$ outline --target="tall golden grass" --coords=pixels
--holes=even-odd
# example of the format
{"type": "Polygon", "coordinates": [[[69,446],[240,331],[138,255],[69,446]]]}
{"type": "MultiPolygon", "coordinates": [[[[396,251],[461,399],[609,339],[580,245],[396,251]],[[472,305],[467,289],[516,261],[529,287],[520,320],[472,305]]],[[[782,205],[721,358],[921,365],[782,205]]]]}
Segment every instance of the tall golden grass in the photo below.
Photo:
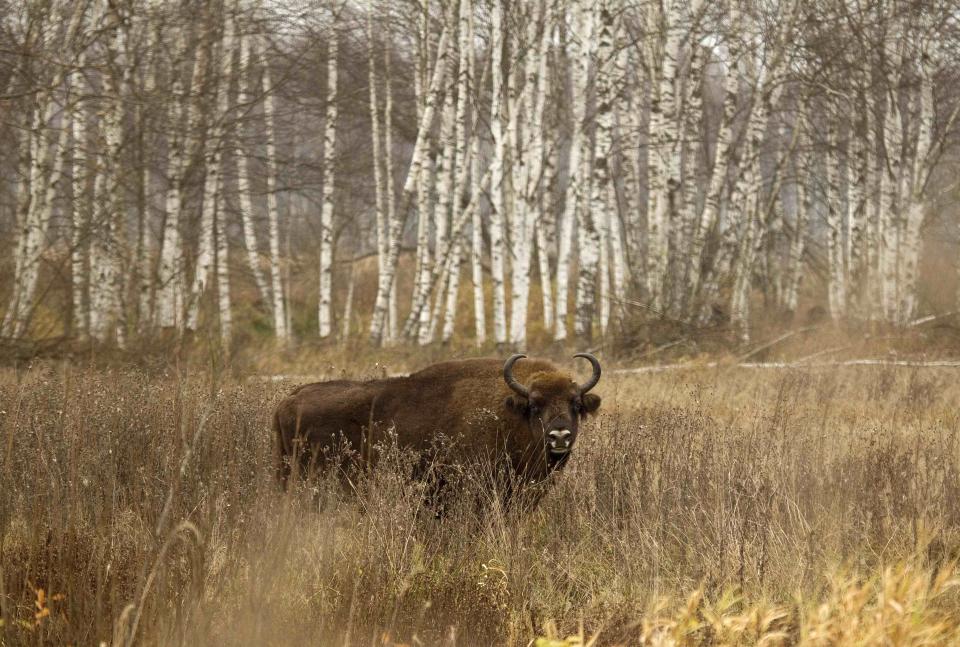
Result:
{"type": "MultiPolygon", "coordinates": [[[[286,497],[275,488],[269,414],[289,385],[127,370],[85,369],[52,364],[0,375],[0,645],[529,645],[927,645],[960,643],[960,597],[954,560],[960,553],[960,440],[957,435],[960,386],[950,369],[857,368],[779,372],[716,369],[605,378],[598,390],[604,398],[603,414],[585,429],[568,469],[555,478],[538,506],[503,509],[481,480],[464,473],[442,521],[425,509],[423,485],[408,478],[412,457],[386,446],[380,468],[358,479],[354,495],[327,479],[286,497]]],[[[376,374],[378,367],[356,366],[354,373],[376,374]]]]}

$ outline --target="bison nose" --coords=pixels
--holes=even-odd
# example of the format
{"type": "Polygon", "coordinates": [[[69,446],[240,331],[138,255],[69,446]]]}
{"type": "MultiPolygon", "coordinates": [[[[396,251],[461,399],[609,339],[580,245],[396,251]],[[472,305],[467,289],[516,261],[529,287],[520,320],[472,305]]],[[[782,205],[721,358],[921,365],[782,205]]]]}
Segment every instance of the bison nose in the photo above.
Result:
{"type": "Polygon", "coordinates": [[[571,432],[567,429],[554,429],[547,434],[550,439],[549,443],[550,449],[564,449],[570,447],[570,438],[571,432]]]}

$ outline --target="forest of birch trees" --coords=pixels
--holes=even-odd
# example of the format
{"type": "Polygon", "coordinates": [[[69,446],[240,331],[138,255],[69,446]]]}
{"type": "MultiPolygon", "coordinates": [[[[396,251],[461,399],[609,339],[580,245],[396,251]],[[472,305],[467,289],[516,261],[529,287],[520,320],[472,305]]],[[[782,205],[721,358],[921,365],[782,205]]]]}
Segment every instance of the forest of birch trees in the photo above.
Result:
{"type": "Polygon", "coordinates": [[[960,2],[948,0],[401,0],[395,2],[212,0],[0,0],[0,337],[7,340],[67,339],[117,346],[204,330],[226,348],[259,335],[285,345],[311,339],[365,338],[374,345],[460,342],[524,348],[535,331],[540,340],[589,344],[637,320],[675,322],[686,330],[718,325],[745,341],[759,319],[790,322],[815,308],[837,321],[903,326],[946,307],[924,298],[924,283],[954,280],[955,260],[923,273],[932,251],[957,258],[960,2]]]}

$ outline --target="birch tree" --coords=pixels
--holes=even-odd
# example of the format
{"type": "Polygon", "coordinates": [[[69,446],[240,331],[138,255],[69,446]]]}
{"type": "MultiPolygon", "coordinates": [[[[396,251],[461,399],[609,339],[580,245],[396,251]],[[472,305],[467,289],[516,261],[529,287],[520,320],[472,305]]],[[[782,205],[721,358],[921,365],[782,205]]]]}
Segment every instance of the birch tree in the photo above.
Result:
{"type": "MultiPolygon", "coordinates": [[[[184,203],[184,181],[187,164],[187,133],[195,130],[193,103],[190,96],[193,88],[197,86],[201,66],[198,58],[188,86],[184,86],[182,78],[186,73],[173,63],[167,72],[171,78],[171,100],[167,103],[166,117],[168,151],[166,169],[167,187],[165,196],[159,267],[158,271],[157,322],[161,328],[181,328],[183,324],[184,294],[183,290],[184,272],[183,253],[180,232],[180,221],[184,203]]],[[[185,56],[187,48],[186,30],[181,30],[177,38],[175,52],[185,56]]]]}
{"type": "MultiPolygon", "coordinates": [[[[430,246],[430,224],[433,219],[432,193],[435,180],[433,158],[428,153],[422,162],[422,168],[416,183],[416,207],[417,217],[416,258],[414,274],[414,288],[411,301],[411,311],[418,307],[425,297],[430,281],[432,262],[432,256],[430,246]]],[[[429,91],[427,78],[429,61],[429,5],[424,4],[420,9],[416,38],[417,48],[417,60],[414,75],[416,113],[418,124],[422,119],[429,91]]],[[[430,309],[420,308],[417,319],[409,321],[419,340],[421,330],[425,336],[430,324],[430,309]]]]}
{"type": "MultiPolygon", "coordinates": [[[[332,331],[332,278],[333,256],[333,229],[337,115],[338,36],[335,27],[331,31],[328,48],[327,86],[324,149],[324,161],[322,173],[323,195],[323,202],[321,218],[320,278],[319,311],[318,309],[319,334],[321,338],[329,336],[332,331]]],[[[375,101],[375,95],[371,86],[371,101],[375,101]]],[[[373,77],[373,61],[371,57],[371,77],[373,77]]],[[[378,178],[377,185],[378,193],[380,189],[378,178]]],[[[376,128],[373,132],[376,138],[376,128]]]]}
{"type": "MultiPolygon", "coordinates": [[[[437,189],[437,202],[434,212],[434,245],[436,249],[446,247],[448,242],[454,199],[457,153],[457,110],[453,84],[447,81],[443,96],[443,107],[441,112],[439,141],[440,147],[437,189]]],[[[429,300],[426,309],[429,313],[428,327],[420,329],[419,341],[421,345],[433,342],[442,313],[454,263],[452,258],[449,267],[445,260],[440,270],[438,288],[435,293],[433,306],[429,308],[429,300]]],[[[450,10],[445,11],[445,30],[457,34],[459,20],[455,19],[454,10],[459,3],[455,3],[450,10]]],[[[446,61],[447,68],[446,75],[450,80],[458,75],[458,64],[453,56],[447,56],[446,61]]],[[[451,248],[451,253],[458,252],[458,245],[454,244],[451,248]]],[[[455,46],[459,46],[459,41],[454,39],[455,46]]]]}
{"type": "MultiPolygon", "coordinates": [[[[394,104],[393,82],[390,41],[388,37],[388,46],[383,49],[384,63],[384,92],[385,96],[384,111],[384,161],[386,216],[389,223],[397,222],[398,217],[396,203],[394,155],[394,128],[393,124],[394,104]]],[[[392,282],[388,305],[388,328],[389,340],[393,342],[397,341],[399,336],[399,321],[397,287],[396,276],[392,282]]],[[[396,230],[399,237],[402,233],[402,225],[396,230]]]]}
{"type": "MultiPolygon", "coordinates": [[[[453,209],[459,211],[466,203],[465,199],[469,192],[470,166],[468,156],[470,142],[468,138],[468,106],[471,101],[470,86],[477,81],[473,77],[473,66],[474,49],[472,23],[473,6],[471,0],[459,0],[458,31],[458,49],[459,55],[456,91],[457,92],[455,158],[454,198],[453,209]]],[[[449,343],[453,336],[457,310],[460,281],[459,273],[462,255],[462,244],[459,235],[453,245],[451,268],[448,283],[443,327],[441,338],[444,343],[449,343]]],[[[476,138],[477,134],[474,127],[471,137],[476,138]]]]}
{"type": "MultiPolygon", "coordinates": [[[[33,309],[41,258],[52,214],[54,193],[64,168],[66,149],[67,122],[61,123],[52,142],[44,139],[44,131],[51,126],[58,106],[55,94],[67,78],[67,66],[59,66],[52,78],[48,89],[40,93],[36,101],[26,113],[26,141],[20,143],[24,150],[24,167],[28,170],[20,187],[21,193],[18,205],[19,225],[15,256],[13,292],[0,328],[0,334],[16,338],[24,336],[33,309]]],[[[68,46],[75,45],[84,22],[85,5],[76,3],[64,36],[68,46]]],[[[41,37],[58,38],[51,30],[54,25],[41,25],[41,37]]],[[[62,7],[58,4],[54,4],[54,12],[62,7]]],[[[67,95],[64,104],[70,99],[67,95]]]]}
{"type": "Polygon", "coordinates": [[[278,168],[276,144],[276,113],[276,89],[273,85],[272,74],[269,63],[264,63],[261,76],[261,92],[264,97],[263,108],[266,160],[266,191],[269,234],[271,285],[274,330],[279,342],[289,341],[291,328],[287,319],[290,313],[287,309],[281,274],[280,257],[280,223],[281,219],[280,206],[277,194],[278,188],[278,168]]]}
{"type": "MultiPolygon", "coordinates": [[[[89,238],[88,226],[91,206],[88,199],[88,179],[86,151],[88,145],[87,126],[87,113],[84,106],[79,100],[75,100],[69,115],[72,143],[72,160],[71,177],[72,185],[70,253],[71,257],[71,309],[72,315],[71,330],[78,339],[83,340],[89,334],[88,285],[87,258],[86,249],[89,238]]],[[[72,73],[71,88],[79,94],[84,86],[82,76],[78,70],[72,73]]]]}
{"type": "Polygon", "coordinates": [[[95,207],[91,225],[90,283],[90,334],[96,340],[104,344],[114,335],[117,345],[124,346],[126,339],[126,322],[123,317],[124,301],[123,297],[124,279],[121,261],[127,203],[124,188],[122,154],[124,124],[125,90],[129,87],[130,63],[127,49],[129,18],[119,7],[113,6],[106,12],[111,28],[105,43],[107,70],[104,76],[105,95],[101,103],[100,162],[94,187],[95,207]]]}
{"type": "Polygon", "coordinates": [[[591,49],[590,44],[592,36],[592,14],[577,0],[571,6],[571,36],[569,40],[571,61],[573,127],[571,138],[569,164],[570,174],[566,190],[564,211],[561,223],[557,264],[556,299],[555,311],[556,315],[555,341],[564,341],[567,337],[567,319],[569,291],[569,269],[571,262],[572,240],[576,225],[582,217],[585,184],[589,173],[590,158],[589,139],[585,132],[585,120],[587,104],[587,90],[591,49]]]}
{"type": "MultiPolygon", "coordinates": [[[[196,330],[199,324],[201,305],[215,275],[215,234],[217,203],[221,199],[218,191],[221,186],[219,179],[221,125],[213,111],[209,111],[202,138],[203,162],[203,187],[202,191],[199,241],[187,317],[187,329],[196,330]]],[[[219,74],[213,74],[211,80],[216,97],[215,105],[219,105],[219,94],[224,91],[222,80],[219,74]]],[[[216,47],[211,41],[209,48],[216,47]]]]}
{"type": "MultiPolygon", "coordinates": [[[[514,166],[513,183],[519,190],[512,220],[512,254],[513,266],[512,281],[510,342],[516,349],[526,346],[529,293],[535,229],[542,221],[542,180],[545,151],[544,126],[545,103],[549,88],[548,61],[553,19],[551,5],[541,1],[529,21],[527,39],[530,44],[526,57],[522,90],[515,93],[518,98],[517,105],[511,106],[511,137],[517,145],[512,158],[514,166]],[[523,145],[519,144],[520,136],[517,132],[523,117],[523,145]]],[[[520,79],[515,79],[515,84],[519,84],[520,79]]]]}
{"type": "MultiPolygon", "coordinates": [[[[233,157],[237,162],[237,195],[247,259],[260,298],[273,310],[275,306],[271,299],[271,293],[260,267],[260,258],[255,226],[251,188],[251,167],[252,155],[245,150],[243,128],[244,120],[237,125],[239,131],[234,141],[233,157]]],[[[252,103],[254,92],[250,91],[251,77],[251,45],[248,37],[239,31],[238,17],[234,15],[234,28],[237,32],[239,54],[236,73],[238,80],[238,105],[247,106],[252,103]]],[[[274,260],[278,260],[271,249],[271,286],[276,289],[274,279],[278,274],[273,267],[274,260]]],[[[275,316],[274,321],[277,337],[282,339],[285,335],[282,324],[277,329],[275,316]]],[[[275,239],[271,230],[271,242],[275,239]]]]}
{"type": "MultiPolygon", "coordinates": [[[[601,256],[606,251],[605,236],[601,235],[609,218],[608,202],[612,186],[608,165],[608,159],[612,142],[612,108],[610,97],[609,61],[613,53],[614,19],[609,2],[603,2],[598,6],[597,37],[598,44],[596,78],[597,98],[597,128],[590,209],[581,209],[578,215],[579,267],[575,329],[579,338],[588,340],[592,339],[592,329],[596,303],[596,283],[601,256]]],[[[602,285],[606,285],[608,277],[601,274],[599,278],[602,285]]],[[[602,295],[607,292],[602,287],[602,295]]],[[[601,321],[601,328],[606,323],[601,321]]]]}
{"type": "MultiPolygon", "coordinates": [[[[392,233],[385,267],[379,274],[376,300],[370,330],[371,342],[378,345],[382,342],[389,297],[393,282],[399,250],[399,241],[400,219],[409,207],[416,189],[418,177],[422,169],[427,140],[427,132],[433,122],[438,97],[446,74],[449,33],[445,28],[438,45],[436,61],[430,85],[429,92],[420,122],[408,172],[401,195],[401,200],[397,219],[389,224],[389,229],[392,233]]],[[[414,307],[411,316],[420,316],[420,310],[414,307]]],[[[426,297],[421,294],[421,300],[426,297]]]]}
{"type": "Polygon", "coordinates": [[[842,250],[843,246],[843,234],[840,210],[842,204],[840,199],[841,183],[841,166],[836,129],[831,127],[828,132],[826,148],[827,166],[827,224],[828,304],[831,316],[836,320],[846,316],[846,275],[842,250]]]}
{"type": "MultiPolygon", "coordinates": [[[[225,204],[219,204],[216,210],[215,234],[216,240],[216,256],[215,260],[217,287],[220,340],[223,347],[229,349],[233,333],[233,324],[230,285],[229,258],[229,224],[225,204]]],[[[218,200],[224,200],[223,179],[224,175],[222,171],[217,176],[217,186],[215,194],[218,200]]]]}
{"type": "Polygon", "coordinates": [[[491,19],[491,72],[492,83],[490,119],[494,150],[491,165],[491,210],[489,226],[491,265],[493,325],[494,339],[498,347],[506,345],[507,337],[504,228],[507,204],[505,191],[506,151],[506,140],[502,125],[506,117],[504,99],[506,88],[503,57],[505,44],[504,33],[504,0],[494,0],[491,19]]]}

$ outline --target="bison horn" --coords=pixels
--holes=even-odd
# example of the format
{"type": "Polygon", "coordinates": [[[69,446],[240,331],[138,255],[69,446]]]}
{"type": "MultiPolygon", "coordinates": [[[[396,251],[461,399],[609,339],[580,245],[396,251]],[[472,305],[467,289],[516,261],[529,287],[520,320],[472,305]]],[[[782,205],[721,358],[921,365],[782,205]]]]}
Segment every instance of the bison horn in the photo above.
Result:
{"type": "Polygon", "coordinates": [[[512,372],[513,365],[517,360],[528,357],[526,355],[520,354],[514,354],[504,363],[503,373],[504,379],[508,387],[518,394],[523,397],[529,397],[529,390],[515,379],[512,372]]]}
{"type": "Polygon", "coordinates": [[[588,360],[591,364],[593,368],[593,374],[589,381],[582,386],[578,385],[579,393],[582,395],[588,392],[597,385],[601,376],[601,368],[600,363],[596,357],[588,353],[576,353],[573,358],[583,358],[588,360]]]}

